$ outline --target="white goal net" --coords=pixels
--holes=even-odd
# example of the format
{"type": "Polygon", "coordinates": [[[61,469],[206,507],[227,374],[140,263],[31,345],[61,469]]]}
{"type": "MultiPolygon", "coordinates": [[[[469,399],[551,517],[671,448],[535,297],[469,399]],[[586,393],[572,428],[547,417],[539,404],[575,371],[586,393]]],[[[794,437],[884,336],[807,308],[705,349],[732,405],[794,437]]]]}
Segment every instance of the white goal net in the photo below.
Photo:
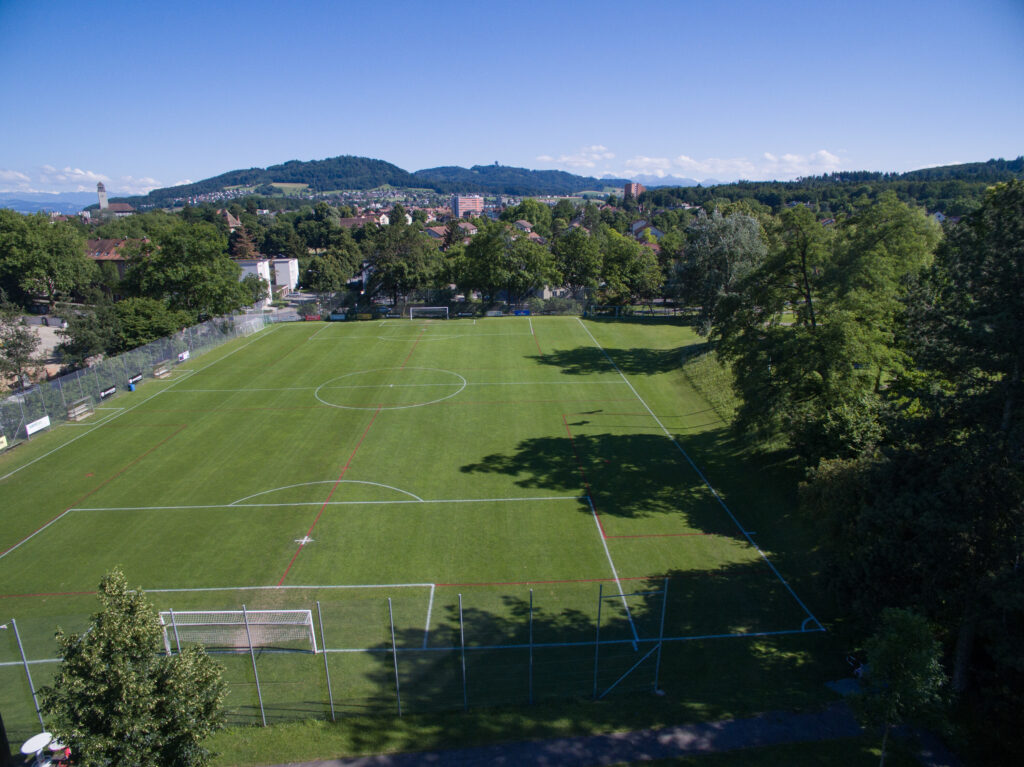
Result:
{"type": "Polygon", "coordinates": [[[275,610],[171,611],[159,613],[165,648],[168,654],[186,644],[202,644],[208,649],[247,650],[251,647],[318,652],[311,610],[275,610]]]}
{"type": "Polygon", "coordinates": [[[448,307],[409,307],[409,319],[423,318],[444,319],[449,319],[448,307]]]}

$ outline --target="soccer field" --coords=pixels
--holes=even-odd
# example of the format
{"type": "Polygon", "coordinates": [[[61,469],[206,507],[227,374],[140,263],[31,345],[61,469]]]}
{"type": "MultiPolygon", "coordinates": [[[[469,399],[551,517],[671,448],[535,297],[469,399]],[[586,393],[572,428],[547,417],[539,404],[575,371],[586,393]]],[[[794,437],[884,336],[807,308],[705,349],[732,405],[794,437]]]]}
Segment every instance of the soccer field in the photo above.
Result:
{"type": "MultiPolygon", "coordinates": [[[[261,651],[256,665],[267,718],[326,715],[331,696],[339,711],[395,710],[399,693],[404,710],[527,702],[534,697],[603,695],[652,687],[659,652],[692,640],[818,632],[820,624],[743,524],[743,511],[717,492],[686,447],[689,438],[724,426],[679,374],[680,348],[698,340],[683,324],[585,321],[572,317],[512,317],[483,319],[279,324],[178,366],[170,377],[107,401],[85,422],[64,424],[0,457],[0,622],[15,617],[36,687],[48,683],[56,668],[53,629],[82,630],[95,606],[94,587],[116,565],[162,610],[309,609],[324,622],[315,628],[322,653],[261,651]]],[[[14,736],[38,727],[21,659],[10,631],[0,634],[0,709],[14,736]]],[[[227,670],[232,721],[259,721],[259,703],[250,655],[219,655],[227,670]]]]}

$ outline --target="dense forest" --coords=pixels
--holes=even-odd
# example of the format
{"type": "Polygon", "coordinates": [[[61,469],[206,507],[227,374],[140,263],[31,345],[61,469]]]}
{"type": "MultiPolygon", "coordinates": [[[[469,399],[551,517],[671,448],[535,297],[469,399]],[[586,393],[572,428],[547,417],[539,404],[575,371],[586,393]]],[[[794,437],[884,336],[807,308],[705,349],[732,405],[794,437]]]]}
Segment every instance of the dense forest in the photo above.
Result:
{"type": "Polygon", "coordinates": [[[786,182],[755,182],[745,181],[708,187],[657,188],[643,194],[640,201],[654,208],[667,208],[682,204],[703,205],[744,200],[754,201],[776,213],[788,205],[808,203],[824,216],[850,214],[861,196],[873,200],[886,191],[895,193],[902,201],[922,206],[931,212],[940,212],[947,216],[960,216],[970,212],[990,184],[1024,178],[1024,156],[1009,161],[998,160],[918,170],[900,174],[867,172],[840,172],[786,182]]]}

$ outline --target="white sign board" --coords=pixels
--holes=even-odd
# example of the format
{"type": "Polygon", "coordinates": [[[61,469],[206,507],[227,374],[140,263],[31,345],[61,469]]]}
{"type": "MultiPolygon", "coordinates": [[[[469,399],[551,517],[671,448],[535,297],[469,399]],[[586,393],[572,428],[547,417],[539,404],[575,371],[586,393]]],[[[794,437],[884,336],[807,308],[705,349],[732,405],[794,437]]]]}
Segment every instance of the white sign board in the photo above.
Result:
{"type": "Polygon", "coordinates": [[[0,434],[0,450],[6,449],[7,445],[7,441],[6,436],[0,434]]]}
{"type": "Polygon", "coordinates": [[[26,436],[29,436],[50,426],[50,420],[49,416],[44,416],[44,417],[35,421],[26,424],[26,436]]]}
{"type": "Polygon", "coordinates": [[[186,350],[178,354],[178,362],[182,362],[190,358],[190,354],[189,350],[186,350]]]}

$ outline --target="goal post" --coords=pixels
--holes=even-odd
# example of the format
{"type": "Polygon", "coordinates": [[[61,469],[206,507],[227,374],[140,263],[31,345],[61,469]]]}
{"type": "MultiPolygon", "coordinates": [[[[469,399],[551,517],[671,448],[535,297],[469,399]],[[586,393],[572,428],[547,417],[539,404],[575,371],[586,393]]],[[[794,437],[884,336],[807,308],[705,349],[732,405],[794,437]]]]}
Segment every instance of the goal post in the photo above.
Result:
{"type": "Polygon", "coordinates": [[[168,654],[186,644],[202,644],[208,649],[218,651],[244,651],[252,647],[317,653],[318,651],[311,610],[256,610],[180,611],[169,610],[159,612],[165,650],[168,654]]]}
{"type": "Polygon", "coordinates": [[[449,317],[449,310],[447,306],[443,307],[409,306],[409,319],[423,318],[434,319],[443,319],[447,320],[449,317]]]}

